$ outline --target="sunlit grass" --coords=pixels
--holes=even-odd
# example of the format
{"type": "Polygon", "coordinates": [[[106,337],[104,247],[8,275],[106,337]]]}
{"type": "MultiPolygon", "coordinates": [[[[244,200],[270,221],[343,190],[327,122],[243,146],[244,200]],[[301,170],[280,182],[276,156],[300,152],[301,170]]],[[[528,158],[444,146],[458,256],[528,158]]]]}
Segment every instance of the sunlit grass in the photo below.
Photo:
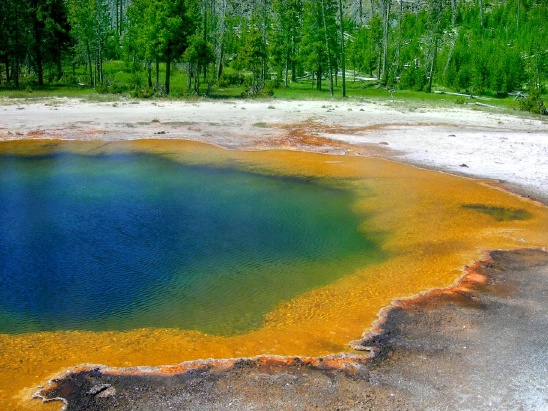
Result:
{"type": "MultiPolygon", "coordinates": [[[[144,70],[133,72],[127,61],[109,61],[104,63],[103,70],[106,87],[93,88],[90,84],[90,78],[85,66],[66,67],[67,75],[58,82],[53,82],[39,88],[34,77],[22,78],[17,91],[12,84],[0,84],[0,98],[13,99],[77,98],[89,101],[116,101],[122,98],[168,98],[173,100],[204,99],[235,99],[248,98],[245,85],[219,87],[212,79],[212,72],[205,81],[201,76],[199,92],[188,89],[188,75],[182,64],[172,64],[170,96],[163,96],[153,90],[157,82],[163,87],[165,83],[165,63],[160,63],[158,76],[153,65],[151,76],[153,88],[148,87],[148,73],[144,70]]],[[[266,87],[274,94],[252,98],[257,99],[266,98],[293,100],[339,100],[380,101],[403,110],[415,110],[424,107],[465,107],[486,110],[500,109],[505,110],[519,110],[519,102],[511,96],[500,98],[484,96],[480,98],[447,94],[427,93],[423,91],[400,90],[396,87],[393,92],[379,85],[377,81],[360,80],[349,74],[346,80],[346,98],[342,97],[341,76],[336,79],[333,96],[330,95],[328,79],[323,79],[321,91],[316,88],[316,82],[311,79],[300,79],[285,86],[274,87],[274,82],[268,81],[266,87]]],[[[229,66],[223,71],[227,74],[233,71],[229,66]]],[[[548,95],[543,95],[544,100],[548,100],[548,95]]]]}

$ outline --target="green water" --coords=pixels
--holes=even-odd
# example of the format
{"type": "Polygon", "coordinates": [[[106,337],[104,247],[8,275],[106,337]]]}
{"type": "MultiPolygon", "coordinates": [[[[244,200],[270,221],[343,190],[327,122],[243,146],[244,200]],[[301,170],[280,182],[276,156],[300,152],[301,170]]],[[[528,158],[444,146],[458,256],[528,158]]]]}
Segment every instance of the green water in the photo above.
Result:
{"type": "Polygon", "coordinates": [[[18,333],[45,330],[126,330],[145,327],[193,329],[212,334],[233,335],[259,327],[265,315],[279,303],[354,272],[358,268],[384,259],[378,244],[358,231],[361,220],[351,209],[356,199],[353,193],[338,188],[332,183],[284,177],[265,176],[236,169],[184,165],[155,155],[137,154],[87,156],[64,153],[39,157],[0,156],[0,333],[18,333]]]}

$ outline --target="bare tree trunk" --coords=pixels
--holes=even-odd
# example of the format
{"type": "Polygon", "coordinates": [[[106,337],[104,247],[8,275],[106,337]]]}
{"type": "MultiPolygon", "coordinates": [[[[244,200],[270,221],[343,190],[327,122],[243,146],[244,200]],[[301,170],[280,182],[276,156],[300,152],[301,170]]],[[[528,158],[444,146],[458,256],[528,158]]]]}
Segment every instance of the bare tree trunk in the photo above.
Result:
{"type": "Polygon", "coordinates": [[[316,80],[316,87],[318,91],[321,91],[322,89],[322,82],[323,72],[323,68],[320,66],[318,69],[316,80]]]}
{"type": "Polygon", "coordinates": [[[194,72],[195,77],[194,80],[194,90],[196,95],[199,95],[199,88],[200,82],[199,77],[200,79],[200,73],[201,69],[199,64],[196,64],[196,66],[194,72]]]}
{"type": "Polygon", "coordinates": [[[456,43],[458,40],[458,33],[457,33],[454,41],[451,45],[449,52],[449,54],[444,68],[443,75],[444,79],[445,79],[447,74],[454,50],[456,43]]]}
{"type": "MultiPolygon", "coordinates": [[[[38,16],[35,14],[39,12],[35,9],[32,14],[34,39],[34,53],[35,67],[38,77],[38,85],[43,87],[44,83],[43,63],[42,48],[41,50],[42,35],[41,31],[39,27],[38,16]]],[[[35,7],[38,9],[38,6],[35,7]]]]}
{"type": "Polygon", "coordinates": [[[403,39],[402,31],[403,11],[403,0],[400,0],[400,11],[398,24],[399,28],[398,42],[397,47],[397,57],[396,66],[398,73],[400,73],[401,55],[401,46],[403,39]]]}
{"type": "Polygon", "coordinates": [[[327,56],[328,69],[329,77],[330,91],[330,95],[332,98],[334,94],[333,85],[333,76],[331,60],[329,43],[328,38],[327,26],[325,12],[325,4],[324,0],[321,1],[321,2],[323,22],[324,28],[325,40],[327,56]]]}
{"type": "Polygon", "coordinates": [[[388,69],[387,65],[388,61],[388,49],[389,27],[389,20],[391,5],[391,0],[383,0],[383,50],[382,73],[382,81],[385,85],[387,83],[388,73],[388,69]]]}
{"type": "Polygon", "coordinates": [[[429,77],[427,89],[427,92],[430,93],[432,89],[433,78],[436,62],[437,56],[438,40],[438,36],[436,35],[435,34],[433,55],[431,64],[429,77]]]}
{"type": "Polygon", "coordinates": [[[341,35],[341,51],[342,85],[342,96],[346,98],[346,66],[345,62],[346,58],[345,53],[345,43],[344,34],[343,13],[342,0],[339,0],[340,27],[341,35]]]}
{"type": "Polygon", "coordinates": [[[220,32],[218,36],[215,37],[219,40],[218,41],[217,63],[216,76],[217,81],[221,77],[223,69],[223,64],[225,48],[225,33],[226,25],[225,21],[226,9],[226,0],[222,0],[220,13],[218,25],[220,32]]]}
{"type": "Polygon", "coordinates": [[[120,0],[119,5],[119,35],[122,35],[123,29],[123,1],[125,0],[120,0]]]}
{"type": "Polygon", "coordinates": [[[371,16],[372,18],[375,14],[375,4],[374,0],[370,0],[371,10],[371,16]]]}
{"type": "Polygon", "coordinates": [[[453,28],[455,26],[457,14],[458,8],[457,9],[458,4],[458,0],[451,0],[452,8],[452,24],[453,28]]]}
{"type": "Polygon", "coordinates": [[[165,85],[165,89],[166,95],[169,95],[170,91],[170,87],[171,67],[171,45],[167,45],[166,56],[166,72],[165,85]]]}
{"type": "Polygon", "coordinates": [[[86,41],[86,50],[88,58],[88,63],[90,78],[90,86],[94,86],[93,77],[93,67],[92,63],[90,46],[89,41],[86,41]]]}
{"type": "Polygon", "coordinates": [[[6,82],[8,83],[11,81],[10,76],[10,72],[9,59],[8,55],[5,55],[5,60],[4,60],[6,75],[6,82]]]}
{"type": "Polygon", "coordinates": [[[15,53],[14,66],[12,72],[15,81],[15,85],[16,89],[19,89],[19,73],[20,69],[19,68],[20,64],[19,59],[19,22],[19,15],[17,7],[15,9],[15,20],[16,24],[15,33],[15,53]]]}
{"type": "Polygon", "coordinates": [[[289,55],[289,50],[288,48],[286,55],[285,64],[284,83],[284,88],[288,88],[288,81],[289,63],[290,58],[289,55]]]}

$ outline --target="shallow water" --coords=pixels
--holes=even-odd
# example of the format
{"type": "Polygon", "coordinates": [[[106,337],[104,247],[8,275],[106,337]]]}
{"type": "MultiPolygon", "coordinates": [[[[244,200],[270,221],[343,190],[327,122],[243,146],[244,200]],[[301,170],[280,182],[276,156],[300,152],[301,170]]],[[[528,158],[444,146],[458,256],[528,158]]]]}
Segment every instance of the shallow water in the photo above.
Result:
{"type": "MultiPolygon", "coordinates": [[[[211,183],[211,195],[226,191],[224,203],[208,204],[222,213],[234,208],[231,200],[233,191],[242,192],[241,184],[216,183],[223,173],[231,175],[230,179],[260,182],[252,195],[263,200],[265,191],[279,191],[282,186],[295,188],[277,199],[263,204],[269,215],[279,215],[270,209],[292,203],[286,219],[274,220],[254,215],[253,220],[261,221],[262,239],[256,243],[276,248],[267,244],[272,235],[263,235],[268,228],[285,224],[290,236],[302,230],[306,233],[322,232],[329,243],[311,242],[307,260],[295,257],[294,250],[277,250],[273,255],[290,255],[267,265],[267,273],[282,269],[294,270],[298,287],[276,303],[272,300],[264,305],[260,320],[246,318],[249,306],[257,304],[252,298],[235,310],[245,319],[213,335],[196,330],[199,326],[174,327],[151,320],[144,328],[122,327],[115,314],[107,314],[98,324],[91,309],[82,320],[89,326],[75,327],[70,332],[55,325],[43,331],[0,333],[0,409],[30,408],[61,408],[57,405],[45,406],[29,400],[37,385],[59,372],[82,363],[125,366],[173,364],[192,359],[238,357],[265,354],[321,356],[350,350],[348,344],[370,328],[379,311],[395,298],[410,296],[435,287],[446,287],[458,279],[464,266],[482,257],[482,250],[548,246],[548,213],[546,207],[517,197],[477,181],[424,170],[378,159],[282,151],[252,152],[231,151],[196,143],[162,140],[139,140],[128,142],[97,142],[25,141],[0,143],[0,153],[19,162],[22,155],[92,164],[99,156],[107,162],[123,161],[125,167],[134,167],[127,159],[158,162],[164,167],[187,171],[207,169],[216,176],[211,183]],[[330,273],[318,283],[302,285],[298,275],[319,270],[334,267],[337,274],[330,273]],[[518,214],[527,218],[498,218],[490,210],[521,210],[518,214]],[[292,198],[305,191],[307,199],[292,198]],[[335,241],[342,240],[342,247],[332,246],[335,241]],[[373,249],[361,256],[361,249],[373,249]],[[335,229],[337,239],[329,236],[335,229]],[[334,260],[329,263],[323,252],[334,260]],[[324,195],[331,199],[324,205],[324,195]],[[338,225],[350,227],[340,231],[338,225]],[[324,213],[329,204],[329,217],[324,213]]],[[[169,262],[166,278],[160,281],[159,294],[184,288],[181,272],[169,262]]],[[[133,297],[152,291],[150,298],[143,299],[143,305],[133,306],[136,321],[146,320],[147,302],[158,301],[153,286],[140,289],[137,284],[130,284],[135,290],[133,297]]],[[[175,216],[154,216],[155,208],[143,207],[143,225],[152,217],[173,227],[162,227],[162,231],[176,229],[175,216]]],[[[139,177],[141,193],[159,191],[164,183],[158,179],[139,177]]],[[[154,243],[137,251],[120,248],[118,254],[135,253],[140,269],[143,265],[142,254],[151,255],[154,243]]],[[[86,187],[69,191],[66,197],[95,193],[88,201],[93,202],[102,190],[86,187]]],[[[156,307],[161,314],[173,310],[176,298],[166,300],[156,307]]],[[[229,261],[233,253],[222,248],[215,250],[215,260],[229,261]]],[[[213,271],[219,274],[241,270],[239,261],[213,271]]],[[[88,175],[103,174],[109,169],[87,166],[88,175]]],[[[156,262],[179,261],[180,255],[156,257],[156,262]]],[[[137,210],[142,199],[136,197],[123,207],[137,210]]],[[[96,231],[110,224],[92,219],[81,224],[97,224],[96,231]]],[[[94,286],[104,291],[110,286],[108,277],[94,286]]],[[[29,214],[46,206],[47,202],[43,200],[33,205],[29,214]]],[[[58,295],[50,296],[50,300],[61,301],[64,289],[56,287],[58,295]]],[[[111,245],[104,243],[96,260],[109,251],[111,245]]],[[[252,210],[247,210],[234,221],[246,221],[252,210]]],[[[273,278],[250,275],[262,284],[273,278]]],[[[174,197],[177,190],[168,189],[161,196],[174,197]]],[[[293,239],[287,239],[284,247],[297,248],[293,239]]],[[[18,324],[11,309],[10,324],[18,324]]],[[[4,184],[14,184],[15,178],[6,178],[4,184]]],[[[288,274],[283,281],[293,281],[293,275],[288,274]]],[[[224,298],[219,296],[220,306],[226,306],[224,298]]],[[[287,291],[284,283],[276,289],[287,291]]],[[[240,245],[243,238],[231,239],[240,245]]],[[[92,249],[81,258],[90,258],[92,249]]],[[[219,244],[214,235],[209,242],[219,244]]],[[[39,299],[40,292],[29,293],[39,299]]],[[[125,297],[131,302],[142,299],[125,297]]],[[[185,183],[193,188],[194,180],[185,183]]],[[[228,220],[226,212],[220,220],[228,220]]],[[[214,282],[224,281],[220,276],[214,282]]]]}

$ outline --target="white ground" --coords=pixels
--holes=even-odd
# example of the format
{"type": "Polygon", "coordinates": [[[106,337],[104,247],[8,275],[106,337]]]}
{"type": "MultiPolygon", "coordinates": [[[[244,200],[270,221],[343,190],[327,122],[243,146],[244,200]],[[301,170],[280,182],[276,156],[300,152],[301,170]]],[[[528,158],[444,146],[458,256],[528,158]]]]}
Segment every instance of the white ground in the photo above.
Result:
{"type": "MultiPolygon", "coordinates": [[[[282,124],[302,124],[303,129],[313,125],[309,134],[317,138],[324,137],[326,144],[336,146],[344,142],[370,149],[387,156],[418,165],[476,177],[503,180],[514,190],[548,203],[548,119],[504,113],[495,109],[490,112],[464,107],[421,108],[402,101],[350,101],[344,102],[271,100],[258,102],[247,100],[214,102],[210,101],[185,102],[175,101],[123,101],[100,103],[66,99],[51,99],[32,102],[0,99],[0,140],[28,138],[101,139],[182,138],[216,143],[228,147],[276,147],[282,139],[289,138],[282,124]]],[[[291,148],[299,148],[299,141],[294,141],[291,148]]],[[[344,154],[348,149],[331,151],[344,154]]],[[[302,149],[311,149],[303,143],[302,149]]]]}

